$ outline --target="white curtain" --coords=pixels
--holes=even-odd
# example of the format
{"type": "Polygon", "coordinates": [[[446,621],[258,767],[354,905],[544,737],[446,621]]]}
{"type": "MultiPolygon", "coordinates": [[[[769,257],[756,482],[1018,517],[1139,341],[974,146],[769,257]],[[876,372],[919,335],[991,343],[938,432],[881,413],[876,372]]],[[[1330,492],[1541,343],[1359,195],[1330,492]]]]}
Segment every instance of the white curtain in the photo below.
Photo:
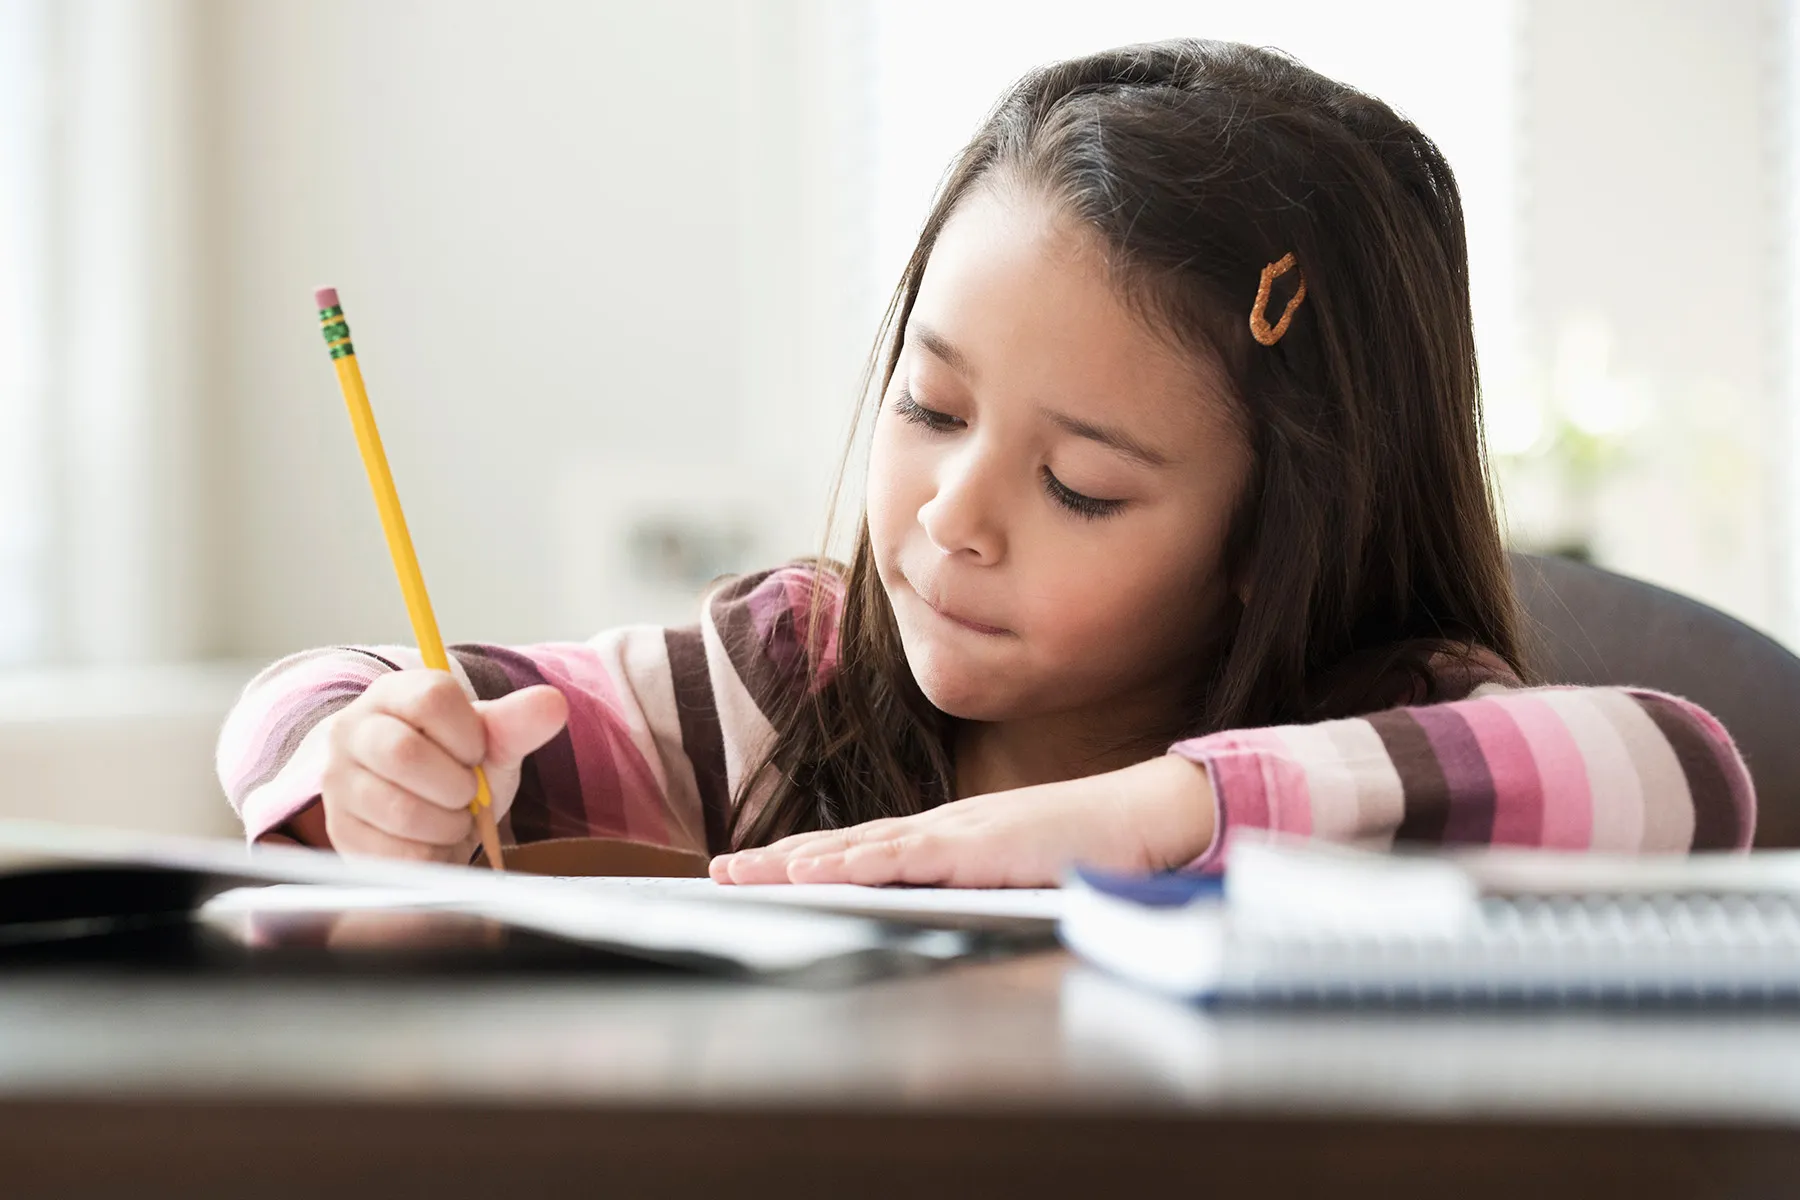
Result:
{"type": "Polygon", "coordinates": [[[5,389],[0,394],[0,513],[0,653],[13,662],[122,664],[186,659],[208,651],[203,570],[205,451],[202,415],[209,339],[202,308],[203,210],[195,7],[191,0],[2,0],[4,43],[4,207],[0,220],[7,253],[5,389]]]}

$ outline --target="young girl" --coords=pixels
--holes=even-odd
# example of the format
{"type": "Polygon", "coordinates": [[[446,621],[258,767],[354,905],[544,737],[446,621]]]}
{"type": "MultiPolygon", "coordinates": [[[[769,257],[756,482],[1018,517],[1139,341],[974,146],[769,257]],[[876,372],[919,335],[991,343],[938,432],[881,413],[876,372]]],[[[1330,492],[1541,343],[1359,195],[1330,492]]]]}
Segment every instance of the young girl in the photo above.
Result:
{"type": "Polygon", "coordinates": [[[1397,840],[1657,851],[1748,846],[1755,813],[1747,771],[1719,723],[1686,700],[1638,689],[1524,688],[1513,601],[1484,468],[1460,198],[1435,144],[1382,103],[1265,49],[1182,41],[1124,48],[1036,70],[1011,90],[954,164],[898,288],[884,328],[865,511],[849,564],[796,564],[717,586],[694,627],[613,629],[584,644],[456,647],[454,679],[400,648],[313,650],[278,662],[252,682],[221,734],[219,774],[252,839],[286,838],[351,853],[465,862],[474,854],[472,765],[485,764],[506,839],[618,835],[708,853],[718,881],[1048,885],[1073,861],[1124,869],[1218,868],[1230,829],[1262,827],[1377,846],[1397,840]]]}

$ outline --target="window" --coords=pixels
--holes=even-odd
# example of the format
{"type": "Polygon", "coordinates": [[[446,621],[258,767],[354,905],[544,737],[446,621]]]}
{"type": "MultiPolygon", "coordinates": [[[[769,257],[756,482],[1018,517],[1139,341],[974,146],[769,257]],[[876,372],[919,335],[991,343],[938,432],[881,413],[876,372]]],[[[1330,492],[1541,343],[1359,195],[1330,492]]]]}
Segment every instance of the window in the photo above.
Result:
{"type": "Polygon", "coordinates": [[[48,525],[43,428],[47,363],[46,312],[55,300],[48,283],[51,92],[49,84],[48,5],[41,0],[0,0],[0,265],[0,428],[0,664],[14,664],[41,657],[46,646],[48,525]]]}

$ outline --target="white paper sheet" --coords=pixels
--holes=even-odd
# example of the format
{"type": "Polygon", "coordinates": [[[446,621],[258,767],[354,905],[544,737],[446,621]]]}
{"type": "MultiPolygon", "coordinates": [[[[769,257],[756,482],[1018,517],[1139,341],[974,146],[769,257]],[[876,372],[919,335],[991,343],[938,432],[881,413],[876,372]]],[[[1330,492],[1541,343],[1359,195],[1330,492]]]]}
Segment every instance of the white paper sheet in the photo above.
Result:
{"type": "MultiPolygon", "coordinates": [[[[817,884],[722,886],[706,879],[647,877],[573,877],[531,881],[579,904],[593,897],[621,897],[627,900],[727,906],[775,906],[939,927],[1051,933],[1061,911],[1060,889],[950,889],[817,884]]],[[[377,910],[466,909],[469,897],[455,890],[319,884],[279,884],[230,890],[209,901],[204,912],[211,918],[257,913],[333,913],[377,910]]]]}
{"type": "MultiPolygon", "coordinates": [[[[941,928],[908,930],[892,922],[933,913],[935,924],[966,927],[1025,920],[1049,930],[1055,919],[1054,894],[836,887],[723,887],[706,880],[561,879],[447,866],[345,858],[326,852],[286,847],[247,848],[234,841],[172,837],[21,821],[0,821],[0,871],[69,866],[145,866],[196,871],[221,878],[295,885],[260,894],[263,901],[290,911],[348,911],[373,908],[433,908],[468,913],[543,933],[661,960],[710,963],[761,973],[800,972],[834,962],[897,956],[930,959],[953,957],[970,947],[967,936],[941,928]]],[[[225,894],[212,903],[239,906],[258,903],[258,896],[225,894]]]]}
{"type": "Polygon", "coordinates": [[[872,887],[842,884],[719,885],[706,878],[576,878],[565,881],[576,887],[729,903],[760,903],[875,916],[895,920],[951,918],[973,921],[1040,921],[1053,925],[1061,913],[1061,889],[980,889],[909,887],[872,887]]]}

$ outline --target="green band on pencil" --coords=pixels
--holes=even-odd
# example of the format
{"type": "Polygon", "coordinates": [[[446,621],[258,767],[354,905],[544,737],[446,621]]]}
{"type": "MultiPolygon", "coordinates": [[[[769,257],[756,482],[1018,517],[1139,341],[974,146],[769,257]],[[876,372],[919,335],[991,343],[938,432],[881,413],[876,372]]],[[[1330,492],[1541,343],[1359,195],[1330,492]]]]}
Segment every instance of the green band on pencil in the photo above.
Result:
{"type": "Polygon", "coordinates": [[[320,316],[322,320],[329,320],[341,318],[344,315],[341,306],[333,305],[320,310],[320,316]]]}
{"type": "Polygon", "coordinates": [[[332,360],[355,355],[354,347],[350,341],[346,340],[340,344],[331,346],[328,351],[332,360]]]}
{"type": "Polygon", "coordinates": [[[349,330],[346,322],[341,320],[322,326],[322,333],[327,343],[349,336],[349,330]]]}

